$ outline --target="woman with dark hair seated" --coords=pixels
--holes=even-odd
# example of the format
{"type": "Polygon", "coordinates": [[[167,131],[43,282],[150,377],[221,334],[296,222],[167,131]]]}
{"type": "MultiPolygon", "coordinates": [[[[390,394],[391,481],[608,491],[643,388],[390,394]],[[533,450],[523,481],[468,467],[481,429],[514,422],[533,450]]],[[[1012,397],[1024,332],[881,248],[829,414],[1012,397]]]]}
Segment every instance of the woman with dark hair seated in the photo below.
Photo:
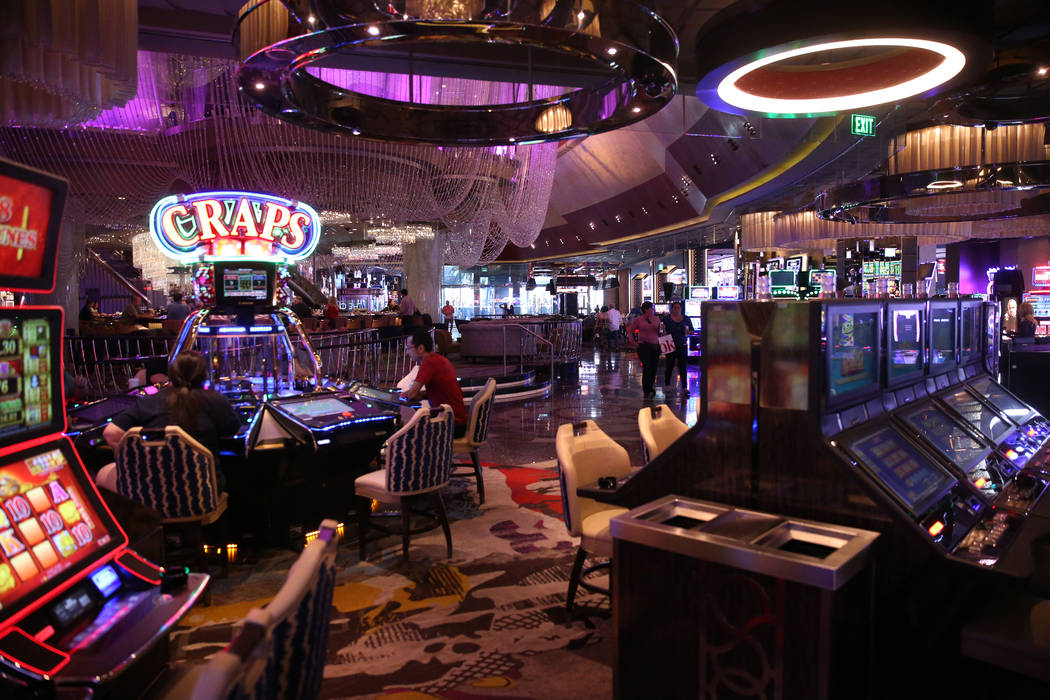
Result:
{"type": "MultiPolygon", "coordinates": [[[[116,415],[103,432],[103,437],[109,446],[115,450],[124,434],[133,427],[162,428],[168,425],[177,425],[212,452],[217,462],[220,438],[234,435],[240,427],[240,420],[227,398],[217,391],[203,388],[207,373],[207,364],[199,352],[187,351],[178,355],[169,367],[170,385],[155,394],[139,398],[133,406],[116,415]]],[[[116,491],[116,474],[115,463],[101,468],[96,478],[97,484],[116,491]]],[[[216,471],[221,485],[223,478],[217,465],[216,471]]]]}

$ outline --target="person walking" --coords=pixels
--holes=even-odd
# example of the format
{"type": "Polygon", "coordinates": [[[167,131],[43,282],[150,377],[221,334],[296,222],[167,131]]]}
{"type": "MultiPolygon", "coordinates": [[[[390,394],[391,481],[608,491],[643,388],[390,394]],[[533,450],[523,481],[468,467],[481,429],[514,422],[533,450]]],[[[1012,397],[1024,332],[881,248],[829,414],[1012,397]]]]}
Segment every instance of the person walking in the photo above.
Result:
{"type": "Polygon", "coordinates": [[[620,311],[614,306],[609,308],[607,313],[608,321],[609,347],[614,351],[619,350],[621,328],[623,324],[623,317],[620,311]]]}
{"type": "Polygon", "coordinates": [[[674,340],[675,350],[666,355],[665,384],[665,394],[669,393],[672,387],[671,382],[675,365],[677,363],[682,390],[682,397],[689,395],[687,380],[687,336],[694,331],[691,319],[682,313],[682,302],[675,301],[671,304],[670,313],[663,319],[664,327],[674,340]]]}
{"type": "Polygon", "coordinates": [[[644,398],[648,400],[655,396],[654,386],[660,354],[659,336],[662,330],[662,322],[655,316],[652,301],[647,301],[642,304],[641,313],[631,324],[628,333],[638,332],[638,356],[643,368],[642,384],[644,398]]]}
{"type": "Polygon", "coordinates": [[[454,312],[455,310],[449,299],[441,309],[445,325],[446,330],[451,334],[453,330],[454,322],[454,312]]]}

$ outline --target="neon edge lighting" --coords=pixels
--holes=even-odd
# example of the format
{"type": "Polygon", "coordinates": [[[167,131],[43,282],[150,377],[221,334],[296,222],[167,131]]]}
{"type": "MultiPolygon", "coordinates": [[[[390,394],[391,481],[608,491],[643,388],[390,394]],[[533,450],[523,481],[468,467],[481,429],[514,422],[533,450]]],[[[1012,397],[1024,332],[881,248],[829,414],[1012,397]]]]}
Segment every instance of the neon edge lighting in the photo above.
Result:
{"type": "Polygon", "coordinates": [[[957,75],[965,65],[965,55],[953,46],[940,42],[908,38],[870,38],[822,43],[772,54],[749,63],[733,71],[720,82],[717,88],[718,96],[727,103],[738,108],[757,112],[776,113],[818,113],[842,111],[898,101],[937,87],[957,75]],[[913,79],[877,90],[834,97],[805,99],[785,99],[764,97],[745,92],[736,87],[736,83],[745,75],[771,64],[796,57],[821,51],[874,46],[886,46],[916,48],[939,53],[944,59],[933,69],[913,79]]]}

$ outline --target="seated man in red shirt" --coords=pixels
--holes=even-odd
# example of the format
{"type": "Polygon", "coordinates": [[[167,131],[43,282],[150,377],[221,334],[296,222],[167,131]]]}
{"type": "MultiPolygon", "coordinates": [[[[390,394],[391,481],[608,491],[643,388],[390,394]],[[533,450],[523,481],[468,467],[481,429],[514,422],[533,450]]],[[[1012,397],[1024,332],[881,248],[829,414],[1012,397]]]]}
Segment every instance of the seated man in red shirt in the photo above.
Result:
{"type": "Polygon", "coordinates": [[[415,358],[422,360],[415,380],[403,396],[410,400],[426,398],[434,408],[447,403],[453,410],[455,425],[454,435],[457,439],[465,434],[467,425],[467,415],[460,386],[453,366],[449,360],[443,356],[433,352],[433,341],[428,330],[418,330],[412,337],[412,347],[415,358]],[[425,386],[425,396],[422,395],[425,386]]]}

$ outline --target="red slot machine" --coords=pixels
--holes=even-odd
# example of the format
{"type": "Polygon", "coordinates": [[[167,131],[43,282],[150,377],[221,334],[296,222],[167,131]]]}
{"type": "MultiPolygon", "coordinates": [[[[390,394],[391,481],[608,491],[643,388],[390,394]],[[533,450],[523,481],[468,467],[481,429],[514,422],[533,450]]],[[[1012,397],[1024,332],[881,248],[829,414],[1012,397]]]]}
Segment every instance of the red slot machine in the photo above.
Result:
{"type": "MultiPolygon", "coordinates": [[[[209,576],[182,571],[169,573],[131,550],[125,533],[98,492],[69,438],[63,435],[66,426],[62,364],[63,311],[59,308],[41,307],[0,307],[0,697],[136,696],[167,668],[167,633],[203,593],[209,576]]],[[[14,218],[0,224],[0,260],[19,254],[5,248],[21,248],[21,259],[33,261],[31,266],[5,265],[0,287],[45,291],[54,285],[55,256],[65,181],[0,160],[0,209],[14,213],[14,218]],[[43,251],[39,260],[29,248],[34,246],[43,251]]]]}

